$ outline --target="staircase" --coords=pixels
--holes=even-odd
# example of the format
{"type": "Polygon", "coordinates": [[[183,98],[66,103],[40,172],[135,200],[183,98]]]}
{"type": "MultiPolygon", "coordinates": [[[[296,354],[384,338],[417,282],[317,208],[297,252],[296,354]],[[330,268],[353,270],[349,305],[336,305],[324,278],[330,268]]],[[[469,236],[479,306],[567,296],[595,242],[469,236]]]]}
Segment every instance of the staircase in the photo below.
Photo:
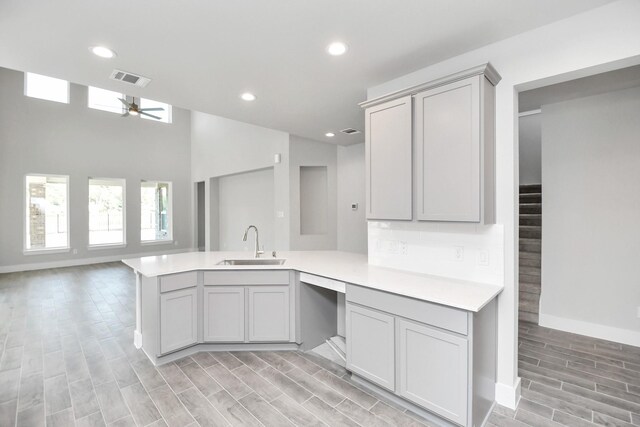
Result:
{"type": "Polygon", "coordinates": [[[538,324],[539,316],[539,302],[541,290],[541,224],[542,192],[541,185],[521,185],[519,197],[520,208],[519,227],[519,320],[538,324]]]}

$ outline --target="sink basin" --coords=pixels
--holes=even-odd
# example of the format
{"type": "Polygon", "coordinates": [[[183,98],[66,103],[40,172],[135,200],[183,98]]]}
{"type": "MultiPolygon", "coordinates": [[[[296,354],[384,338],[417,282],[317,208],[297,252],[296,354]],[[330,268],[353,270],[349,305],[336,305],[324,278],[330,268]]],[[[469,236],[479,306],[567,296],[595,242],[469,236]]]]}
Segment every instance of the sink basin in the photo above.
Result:
{"type": "Polygon", "coordinates": [[[265,258],[256,258],[254,259],[225,259],[219,262],[218,265],[237,265],[241,266],[264,265],[283,265],[287,259],[265,258]]]}

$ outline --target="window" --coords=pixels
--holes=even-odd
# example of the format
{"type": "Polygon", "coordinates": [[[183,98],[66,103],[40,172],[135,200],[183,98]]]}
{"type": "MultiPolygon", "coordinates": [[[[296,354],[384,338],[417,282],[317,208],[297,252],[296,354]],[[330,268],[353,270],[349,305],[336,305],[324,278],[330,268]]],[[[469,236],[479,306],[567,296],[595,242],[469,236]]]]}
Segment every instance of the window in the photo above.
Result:
{"type": "Polygon", "coordinates": [[[124,114],[124,106],[118,98],[126,99],[124,94],[99,88],[90,86],[88,88],[88,107],[94,109],[121,114],[124,114]]]}
{"type": "Polygon", "coordinates": [[[141,242],[161,241],[165,240],[170,241],[172,238],[172,224],[171,193],[171,183],[167,182],[157,182],[143,181],[141,184],[141,242]]]}
{"type": "Polygon", "coordinates": [[[98,246],[125,245],[125,181],[120,179],[103,179],[89,178],[89,246],[98,246]]]}
{"type": "Polygon", "coordinates": [[[69,82],[64,80],[59,79],[32,73],[25,73],[25,95],[31,97],[69,104],[69,82]]]}
{"type": "Polygon", "coordinates": [[[141,98],[139,107],[142,109],[149,108],[163,108],[163,111],[150,111],[147,113],[157,116],[161,118],[159,120],[145,115],[140,115],[142,118],[156,121],[160,121],[166,123],[172,123],[172,106],[168,104],[155,101],[147,99],[141,98]]]}
{"type": "Polygon", "coordinates": [[[68,229],[69,225],[68,208],[68,176],[40,175],[30,175],[26,176],[25,251],[33,251],[59,249],[69,249],[69,236],[68,229]]]}

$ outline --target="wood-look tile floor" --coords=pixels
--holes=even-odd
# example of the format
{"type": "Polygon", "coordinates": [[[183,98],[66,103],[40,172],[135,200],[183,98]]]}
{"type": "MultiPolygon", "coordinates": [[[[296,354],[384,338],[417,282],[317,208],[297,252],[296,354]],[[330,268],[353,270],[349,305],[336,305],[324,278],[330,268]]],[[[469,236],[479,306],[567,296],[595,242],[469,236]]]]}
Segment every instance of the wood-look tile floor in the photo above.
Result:
{"type": "Polygon", "coordinates": [[[640,426],[640,348],[545,328],[531,323],[521,322],[519,326],[519,375],[522,379],[522,398],[516,411],[497,406],[489,420],[491,426],[596,426],[625,427],[640,426]]]}
{"type": "Polygon", "coordinates": [[[201,353],[156,368],[132,342],[135,319],[135,279],[130,269],[118,262],[80,267],[55,269],[0,275],[0,426],[171,426],[225,426],[229,425],[268,426],[423,426],[428,424],[416,416],[361,390],[351,382],[345,369],[315,355],[298,352],[267,352],[201,353]]]}

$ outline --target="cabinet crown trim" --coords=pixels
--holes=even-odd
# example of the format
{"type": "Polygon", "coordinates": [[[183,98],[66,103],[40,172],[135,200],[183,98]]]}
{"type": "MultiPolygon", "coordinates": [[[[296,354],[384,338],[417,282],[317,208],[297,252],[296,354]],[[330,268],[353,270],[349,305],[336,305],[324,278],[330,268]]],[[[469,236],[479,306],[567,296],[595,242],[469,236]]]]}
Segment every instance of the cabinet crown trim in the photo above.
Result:
{"type": "Polygon", "coordinates": [[[420,92],[477,75],[484,75],[494,87],[500,82],[501,76],[489,62],[481,65],[436,79],[425,83],[397,91],[369,100],[364,101],[358,104],[363,108],[367,108],[398,98],[409,95],[414,95],[420,92]]]}

